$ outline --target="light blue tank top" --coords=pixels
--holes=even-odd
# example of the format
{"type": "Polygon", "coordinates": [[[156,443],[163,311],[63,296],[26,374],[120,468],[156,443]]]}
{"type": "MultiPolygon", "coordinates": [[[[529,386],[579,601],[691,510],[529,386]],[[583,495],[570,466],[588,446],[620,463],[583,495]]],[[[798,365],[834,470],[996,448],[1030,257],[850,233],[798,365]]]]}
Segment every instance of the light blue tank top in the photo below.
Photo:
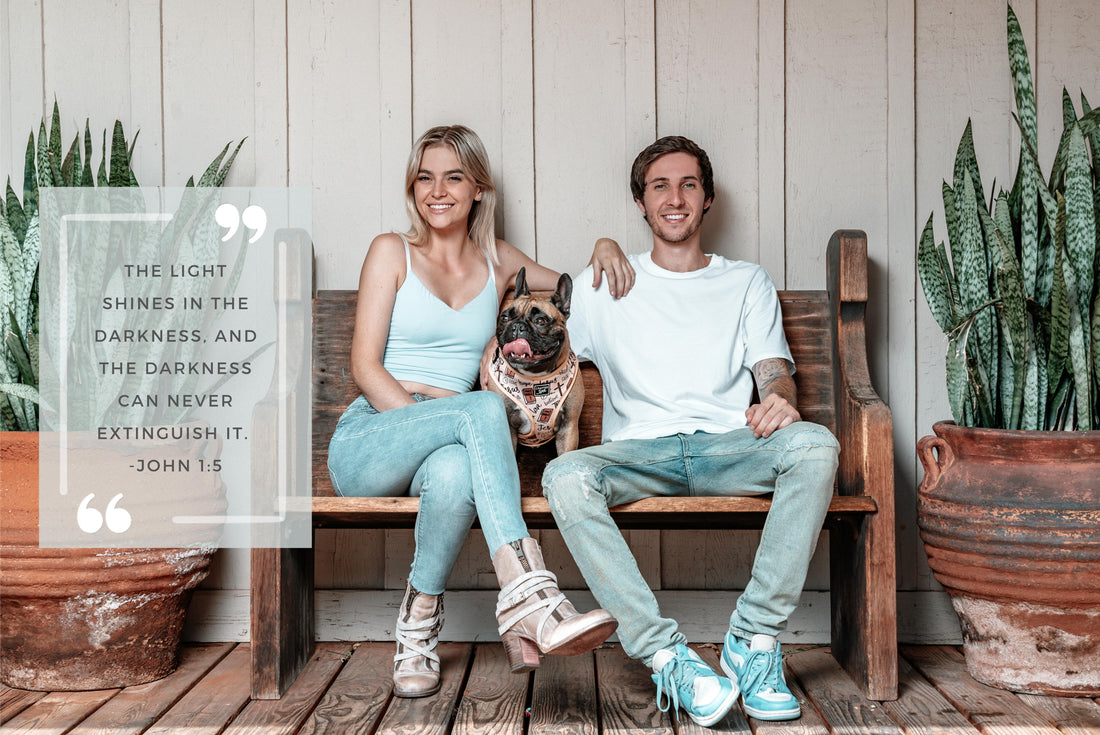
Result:
{"type": "Polygon", "coordinates": [[[478,295],[459,310],[452,309],[429,290],[413,271],[408,243],[402,235],[406,256],[406,277],[396,294],[383,361],[384,368],[397,380],[415,382],[461,393],[469,391],[476,380],[481,357],[486,345],[495,332],[498,302],[492,263],[486,257],[489,273],[485,286],[478,295]]]}

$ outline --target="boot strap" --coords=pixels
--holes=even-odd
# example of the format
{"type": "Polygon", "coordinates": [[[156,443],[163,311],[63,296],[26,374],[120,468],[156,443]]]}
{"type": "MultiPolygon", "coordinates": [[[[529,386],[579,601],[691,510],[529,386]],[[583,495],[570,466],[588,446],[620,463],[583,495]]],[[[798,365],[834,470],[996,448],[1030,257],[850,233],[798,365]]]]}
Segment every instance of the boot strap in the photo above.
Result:
{"type": "Polygon", "coordinates": [[[520,621],[529,615],[543,610],[537,629],[536,636],[540,641],[544,627],[558,607],[568,599],[558,590],[556,576],[547,570],[533,570],[522,575],[503,588],[499,594],[496,612],[499,624],[498,632],[502,635],[520,621]],[[537,597],[537,593],[544,590],[552,590],[558,594],[545,598],[537,597]],[[516,606],[520,607],[501,623],[500,616],[516,606]]]}
{"type": "Polygon", "coordinates": [[[438,670],[439,656],[435,651],[438,641],[438,634],[442,624],[441,617],[437,614],[427,618],[407,623],[399,619],[396,626],[395,634],[396,642],[404,648],[394,656],[395,663],[412,658],[424,657],[436,663],[438,670]]]}

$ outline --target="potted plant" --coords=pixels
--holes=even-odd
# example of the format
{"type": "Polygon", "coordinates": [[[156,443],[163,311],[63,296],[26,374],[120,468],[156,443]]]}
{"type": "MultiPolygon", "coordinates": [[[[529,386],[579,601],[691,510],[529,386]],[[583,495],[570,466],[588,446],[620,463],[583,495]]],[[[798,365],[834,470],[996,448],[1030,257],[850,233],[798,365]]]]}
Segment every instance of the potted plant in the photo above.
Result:
{"type": "Polygon", "coordinates": [[[1100,327],[1100,129],[1100,110],[1091,110],[1083,92],[1079,116],[1068,93],[1063,90],[1063,131],[1049,178],[1042,176],[1037,151],[1036,102],[1027,51],[1012,7],[1007,8],[1008,47],[1021,140],[1016,176],[1010,191],[990,192],[987,203],[968,122],[957,152],[952,183],[942,187],[950,251],[934,240],[931,216],[918,243],[917,268],[931,312],[947,336],[946,383],[954,422],[939,422],[917,445],[925,473],[919,492],[918,519],[931,570],[950,595],[961,624],[967,668],[976,680],[1015,691],[1094,696],[1100,693],[1100,327]]]}
{"type": "MultiPolygon", "coordinates": [[[[127,142],[121,122],[115,122],[109,155],[105,131],[98,171],[93,173],[91,132],[86,124],[82,152],[79,133],[63,157],[59,110],[55,102],[49,135],[43,120],[36,140],[32,132],[27,147],[22,203],[8,182],[6,197],[0,204],[0,315],[3,326],[3,358],[0,362],[0,468],[3,474],[2,535],[0,542],[0,682],[13,687],[47,690],[98,689],[135,685],[165,676],[175,668],[182,625],[192,591],[208,573],[217,542],[186,548],[43,548],[39,546],[39,449],[51,436],[39,431],[39,381],[48,365],[39,363],[39,259],[43,230],[49,223],[40,218],[40,187],[137,187],[130,163],[134,144],[127,142]]],[[[199,187],[220,187],[238,151],[225,158],[228,145],[200,178],[199,187]]],[[[106,473],[98,480],[108,487],[113,481],[106,473]]],[[[86,271],[79,276],[93,281],[86,271]]]]}

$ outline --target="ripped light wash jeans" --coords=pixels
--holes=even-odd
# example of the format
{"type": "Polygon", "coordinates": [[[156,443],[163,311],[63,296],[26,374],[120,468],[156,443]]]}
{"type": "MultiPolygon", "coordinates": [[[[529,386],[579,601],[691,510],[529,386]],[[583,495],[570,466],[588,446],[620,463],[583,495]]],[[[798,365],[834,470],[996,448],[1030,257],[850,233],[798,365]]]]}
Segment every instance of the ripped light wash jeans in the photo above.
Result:
{"type": "Polygon", "coordinates": [[[722,434],[700,432],[651,439],[615,441],[570,452],[549,462],[543,476],[543,491],[565,541],[600,606],[611,612],[619,622],[618,634],[625,652],[649,666],[656,651],[686,641],[674,620],[661,617],[656,599],[639,571],[635,559],[608,511],[610,507],[646,497],[748,495],[773,493],[773,503],[764,526],[748,585],[737,601],[728,625],[736,635],[747,638],[756,633],[779,635],[797,604],[832,494],[840,445],[826,428],[809,422],[797,422],[764,438],[755,438],[749,427],[722,434]]]}
{"type": "Polygon", "coordinates": [[[491,391],[477,391],[430,400],[418,395],[416,403],[379,413],[360,395],[341,416],[329,446],[328,467],[335,491],[341,496],[420,496],[420,503],[414,531],[415,549],[409,581],[414,588],[426,594],[441,594],[465,538],[475,518],[479,519],[491,554],[505,544],[529,536],[520,508],[520,482],[502,398],[491,391]]]}

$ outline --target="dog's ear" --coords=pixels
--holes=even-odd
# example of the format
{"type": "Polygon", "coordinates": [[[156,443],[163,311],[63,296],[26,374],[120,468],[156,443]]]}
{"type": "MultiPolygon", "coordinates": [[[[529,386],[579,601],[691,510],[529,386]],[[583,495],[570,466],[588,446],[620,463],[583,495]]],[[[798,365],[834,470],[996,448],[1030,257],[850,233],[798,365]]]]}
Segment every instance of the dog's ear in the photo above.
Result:
{"type": "Polygon", "coordinates": [[[556,290],[551,298],[551,302],[561,313],[563,317],[568,318],[571,306],[572,284],[572,279],[567,273],[563,273],[559,278],[556,290]]]}
{"type": "Polygon", "coordinates": [[[526,283],[526,276],[525,267],[521,267],[516,276],[514,298],[526,297],[531,295],[526,283]]]}

